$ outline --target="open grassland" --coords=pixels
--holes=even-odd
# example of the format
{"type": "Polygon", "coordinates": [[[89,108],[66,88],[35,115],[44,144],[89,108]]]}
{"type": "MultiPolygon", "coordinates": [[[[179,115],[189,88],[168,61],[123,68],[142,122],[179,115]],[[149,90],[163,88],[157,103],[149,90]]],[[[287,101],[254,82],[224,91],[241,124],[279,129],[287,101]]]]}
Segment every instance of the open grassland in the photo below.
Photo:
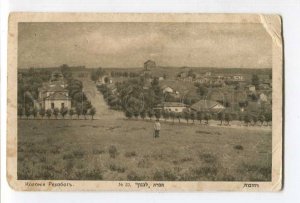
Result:
{"type": "Polygon", "coordinates": [[[271,181],[271,129],[234,128],[203,126],[196,124],[175,124],[162,122],[161,138],[153,139],[153,122],[118,119],[109,120],[99,119],[97,120],[18,120],[18,179],[39,180],[48,179],[67,180],[153,180],[208,181],[212,180],[223,181],[271,181]]]}

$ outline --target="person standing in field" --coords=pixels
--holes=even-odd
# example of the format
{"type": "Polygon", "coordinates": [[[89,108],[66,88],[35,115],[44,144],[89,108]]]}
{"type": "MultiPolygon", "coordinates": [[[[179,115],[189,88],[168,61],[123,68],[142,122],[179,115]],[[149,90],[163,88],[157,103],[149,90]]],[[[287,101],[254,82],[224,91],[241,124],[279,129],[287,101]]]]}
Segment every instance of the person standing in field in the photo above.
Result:
{"type": "Polygon", "coordinates": [[[160,134],[161,125],[160,124],[159,120],[157,119],[154,124],[154,138],[158,138],[160,134]]]}

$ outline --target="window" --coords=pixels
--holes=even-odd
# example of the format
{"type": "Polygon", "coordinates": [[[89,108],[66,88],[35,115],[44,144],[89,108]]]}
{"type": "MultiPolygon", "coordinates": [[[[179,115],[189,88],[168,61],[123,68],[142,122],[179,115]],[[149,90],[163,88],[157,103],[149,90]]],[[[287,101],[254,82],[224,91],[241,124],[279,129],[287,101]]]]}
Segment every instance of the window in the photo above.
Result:
{"type": "Polygon", "coordinates": [[[51,109],[54,109],[54,103],[52,101],[51,105],[51,109]]]}
{"type": "Polygon", "coordinates": [[[64,108],[65,107],[64,103],[61,103],[61,108],[64,108]]]}
{"type": "Polygon", "coordinates": [[[176,109],[175,107],[175,111],[178,111],[177,107],[176,109]]]}

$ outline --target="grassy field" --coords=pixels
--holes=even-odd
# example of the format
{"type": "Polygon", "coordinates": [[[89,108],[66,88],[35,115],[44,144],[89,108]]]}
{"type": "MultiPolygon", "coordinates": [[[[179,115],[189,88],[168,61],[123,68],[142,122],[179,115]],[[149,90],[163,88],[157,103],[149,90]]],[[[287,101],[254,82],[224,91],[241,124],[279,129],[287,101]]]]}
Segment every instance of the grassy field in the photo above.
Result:
{"type": "Polygon", "coordinates": [[[18,120],[18,179],[24,179],[36,180],[40,179],[77,180],[155,180],[206,181],[210,180],[227,181],[271,181],[271,130],[263,129],[214,127],[189,124],[174,124],[162,122],[161,138],[153,139],[153,123],[148,121],[140,121],[119,119],[115,120],[98,119],[100,120],[18,120]]]}

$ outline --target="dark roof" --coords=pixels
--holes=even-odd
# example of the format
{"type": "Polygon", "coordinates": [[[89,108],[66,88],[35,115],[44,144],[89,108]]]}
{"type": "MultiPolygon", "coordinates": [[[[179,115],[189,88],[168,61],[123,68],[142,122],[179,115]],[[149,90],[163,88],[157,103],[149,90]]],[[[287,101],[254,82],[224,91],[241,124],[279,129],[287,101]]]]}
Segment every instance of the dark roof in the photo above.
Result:
{"type": "Polygon", "coordinates": [[[218,109],[225,109],[225,107],[219,103],[215,101],[209,100],[201,100],[191,106],[191,109],[198,111],[211,111],[213,107],[217,106],[215,105],[220,105],[220,108],[218,109]]]}
{"type": "Polygon", "coordinates": [[[155,62],[151,60],[146,60],[148,61],[144,62],[144,64],[151,63],[155,63],[155,62]]]}
{"type": "Polygon", "coordinates": [[[64,94],[62,93],[56,92],[52,94],[45,98],[45,100],[70,100],[70,98],[64,94]]]}

